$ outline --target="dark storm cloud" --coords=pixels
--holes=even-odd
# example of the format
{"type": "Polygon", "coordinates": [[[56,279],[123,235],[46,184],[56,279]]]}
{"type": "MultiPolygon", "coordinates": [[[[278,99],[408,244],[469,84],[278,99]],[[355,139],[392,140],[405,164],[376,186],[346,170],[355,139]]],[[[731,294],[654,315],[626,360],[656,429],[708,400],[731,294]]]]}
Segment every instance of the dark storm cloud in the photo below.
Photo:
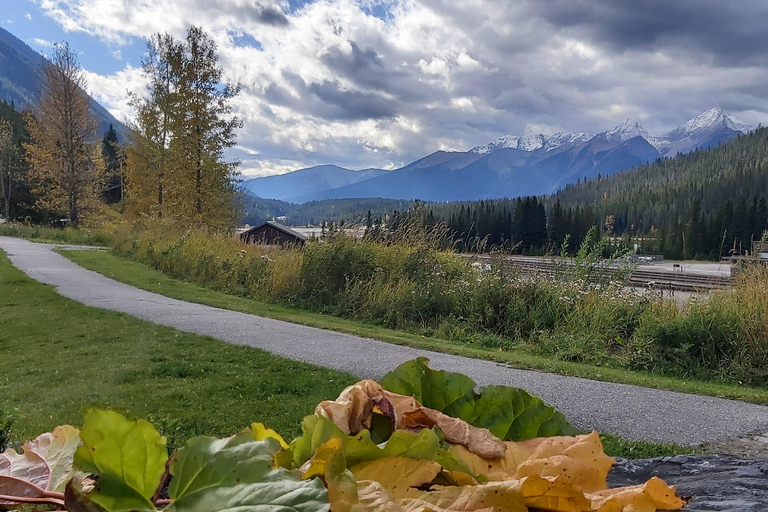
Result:
{"type": "Polygon", "coordinates": [[[322,62],[338,77],[343,77],[362,88],[388,93],[404,102],[422,102],[427,100],[428,96],[423,88],[414,83],[415,75],[397,69],[390,60],[384,57],[371,47],[361,47],[356,41],[348,41],[351,48],[351,52],[344,51],[341,47],[331,47],[321,58],[322,62]]]}
{"type": "Polygon", "coordinates": [[[291,23],[285,13],[278,6],[272,5],[264,5],[260,3],[255,4],[250,6],[245,6],[241,8],[244,19],[248,19],[273,26],[286,26],[291,23]]]}
{"type": "Polygon", "coordinates": [[[395,102],[375,94],[365,92],[344,90],[337,80],[333,82],[324,82],[320,84],[311,84],[308,88],[314,94],[328,107],[327,113],[324,117],[336,120],[357,120],[391,118],[397,114],[395,102]]]}
{"type": "Polygon", "coordinates": [[[768,31],[765,24],[768,19],[768,2],[761,0],[743,0],[736,2],[725,2],[721,0],[677,0],[673,1],[643,0],[551,0],[531,2],[529,6],[531,11],[557,27],[571,31],[620,52],[635,50],[644,51],[663,49],[672,50],[683,48],[688,51],[696,51],[711,55],[719,65],[765,65],[768,61],[768,31]]]}
{"type": "Polygon", "coordinates": [[[384,119],[391,118],[397,115],[397,107],[399,101],[388,99],[374,92],[367,92],[344,89],[338,80],[308,84],[297,74],[283,71],[283,77],[296,94],[292,94],[285,88],[272,83],[263,93],[265,98],[270,104],[284,106],[293,109],[299,109],[316,118],[334,121],[354,121],[370,119],[384,119]]]}

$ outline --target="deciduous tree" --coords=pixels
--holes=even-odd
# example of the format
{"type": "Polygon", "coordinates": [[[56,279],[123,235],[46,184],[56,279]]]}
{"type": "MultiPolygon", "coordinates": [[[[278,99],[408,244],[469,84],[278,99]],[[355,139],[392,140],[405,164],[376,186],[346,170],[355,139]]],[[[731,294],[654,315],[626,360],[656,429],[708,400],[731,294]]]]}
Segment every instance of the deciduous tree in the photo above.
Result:
{"type": "Polygon", "coordinates": [[[40,101],[29,124],[31,141],[26,146],[30,164],[30,175],[39,206],[67,216],[70,224],[77,228],[84,216],[98,208],[103,166],[97,140],[98,123],[90,112],[89,99],[85,91],[86,79],[75,54],[68,44],[56,45],[51,59],[43,64],[44,80],[40,101]]]}
{"type": "Polygon", "coordinates": [[[199,27],[191,27],[184,41],[178,41],[168,34],[154,36],[148,43],[149,50],[143,62],[144,73],[150,79],[148,98],[135,98],[137,138],[130,152],[129,196],[132,214],[158,216],[182,220],[186,224],[223,228],[232,226],[236,206],[234,182],[237,164],[224,161],[224,150],[235,144],[235,131],[242,123],[232,113],[230,102],[238,90],[222,82],[222,70],[218,62],[215,43],[199,27]]]}

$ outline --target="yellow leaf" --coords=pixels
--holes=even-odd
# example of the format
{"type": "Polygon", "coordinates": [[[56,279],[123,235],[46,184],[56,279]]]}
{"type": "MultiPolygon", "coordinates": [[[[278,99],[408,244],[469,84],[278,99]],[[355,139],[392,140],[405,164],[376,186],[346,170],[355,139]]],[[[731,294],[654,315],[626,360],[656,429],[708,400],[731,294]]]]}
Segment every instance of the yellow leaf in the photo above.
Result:
{"type": "Polygon", "coordinates": [[[398,501],[405,512],[527,512],[524,497],[519,487],[512,485],[508,482],[490,482],[482,485],[443,488],[429,492],[424,492],[413,498],[402,499],[398,501]]]}
{"type": "Polygon", "coordinates": [[[283,449],[289,449],[289,446],[283,438],[275,431],[267,427],[262,423],[253,423],[251,428],[256,441],[262,441],[268,438],[276,439],[280,444],[283,449]]]}
{"type": "Polygon", "coordinates": [[[343,445],[343,441],[339,438],[332,438],[318,448],[304,469],[302,476],[304,480],[315,477],[320,477],[325,480],[328,463],[333,459],[334,455],[339,454],[343,445]]]}
{"type": "Polygon", "coordinates": [[[518,481],[512,480],[513,485],[518,485],[525,499],[526,506],[549,511],[564,512],[580,512],[591,511],[592,506],[590,500],[586,498],[581,490],[560,478],[548,479],[537,476],[531,476],[518,481]]]}
{"type": "Polygon", "coordinates": [[[521,479],[527,476],[561,477],[572,485],[580,486],[585,492],[593,492],[607,488],[606,481],[608,472],[614,463],[614,459],[605,455],[601,442],[597,433],[593,431],[591,434],[572,437],[555,437],[544,440],[529,457],[526,461],[519,465],[513,477],[521,479]]]}
{"type": "Polygon", "coordinates": [[[685,506],[686,501],[677,496],[675,487],[669,486],[661,478],[653,477],[644,484],[620,488],[602,490],[587,496],[592,500],[592,506],[596,509],[608,505],[612,502],[618,502],[623,507],[618,509],[627,512],[655,512],[659,510],[680,510],[685,506]]]}
{"type": "MultiPolygon", "coordinates": [[[[352,508],[350,512],[404,512],[401,506],[394,501],[392,497],[379,482],[366,480],[357,482],[357,491],[359,499],[359,503],[352,508]]],[[[345,512],[337,510],[332,501],[331,506],[332,512],[345,512]]]]}
{"type": "Polygon", "coordinates": [[[505,456],[503,458],[489,459],[482,458],[478,455],[471,452],[465,447],[461,445],[452,445],[450,449],[451,453],[468,466],[474,475],[481,475],[492,481],[496,481],[505,480],[513,477],[519,465],[523,463],[535,450],[538,445],[545,439],[543,438],[538,438],[519,442],[506,442],[505,456]]]}
{"type": "Polygon", "coordinates": [[[358,480],[374,480],[378,482],[395,498],[402,498],[413,494],[414,488],[432,482],[442,468],[440,464],[436,462],[395,456],[391,456],[371,461],[363,462],[349,468],[358,480]]]}

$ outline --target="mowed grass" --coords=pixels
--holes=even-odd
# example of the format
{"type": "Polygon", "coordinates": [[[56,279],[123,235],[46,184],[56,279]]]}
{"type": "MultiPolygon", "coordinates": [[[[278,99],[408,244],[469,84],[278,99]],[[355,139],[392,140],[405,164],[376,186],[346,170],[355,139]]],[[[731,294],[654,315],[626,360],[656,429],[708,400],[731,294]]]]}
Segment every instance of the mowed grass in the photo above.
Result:
{"type": "Polygon", "coordinates": [[[11,265],[4,253],[0,250],[0,407],[9,406],[17,410],[11,438],[20,442],[65,423],[80,425],[85,411],[91,407],[116,409],[133,418],[149,418],[175,447],[193,435],[229,436],[257,421],[266,423],[289,439],[299,434],[302,416],[312,413],[316,404],[323,399],[334,399],[343,388],[357,380],[351,375],[281,358],[256,349],[230,345],[220,341],[159,326],[118,313],[85,306],[60,296],[51,288],[33,281],[11,265]]]}
{"type": "MultiPolygon", "coordinates": [[[[84,411],[90,407],[113,408],[133,418],[148,418],[168,439],[171,448],[179,447],[187,438],[197,435],[227,436],[257,421],[266,423],[289,439],[300,433],[300,418],[312,412],[318,401],[335,398],[342,389],[358,379],[350,375],[296,362],[247,347],[232,346],[211,338],[198,336],[159,326],[118,313],[85,306],[60,296],[50,287],[37,283],[12,266],[4,254],[0,253],[0,405],[17,409],[12,438],[17,441],[29,439],[62,423],[80,424],[84,411]]],[[[138,275],[169,292],[211,294],[218,296],[216,306],[225,307],[240,299],[170,279],[141,265],[103,253],[71,251],[68,255],[89,258],[103,254],[134,278],[138,275]]],[[[690,448],[652,443],[628,441],[611,435],[602,435],[606,450],[611,455],[629,458],[664,456],[691,452],[690,448]]],[[[301,312],[286,310],[289,314],[301,316],[301,312]]],[[[253,305],[262,308],[277,308],[269,305],[253,305]]]]}
{"type": "Polygon", "coordinates": [[[768,390],[711,381],[707,382],[557,360],[551,359],[526,352],[524,348],[500,351],[470,346],[461,342],[422,336],[366,323],[257,301],[220,292],[166,276],[162,273],[141,263],[126,259],[104,251],[59,251],[65,256],[84,267],[119,281],[150,291],[174,298],[310,326],[343,332],[396,344],[506,363],[516,367],[599,380],[629,384],[652,388],[734,399],[761,404],[768,404],[768,390]]]}

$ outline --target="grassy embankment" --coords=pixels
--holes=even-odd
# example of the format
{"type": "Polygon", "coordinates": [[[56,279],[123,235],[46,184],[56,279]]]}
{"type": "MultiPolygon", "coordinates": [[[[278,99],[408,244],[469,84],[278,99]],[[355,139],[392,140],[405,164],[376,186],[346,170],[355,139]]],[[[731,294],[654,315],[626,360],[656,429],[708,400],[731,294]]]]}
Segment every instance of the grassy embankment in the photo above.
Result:
{"type": "MultiPolygon", "coordinates": [[[[30,438],[61,423],[79,424],[87,407],[104,407],[118,410],[132,417],[145,417],[154,423],[174,447],[193,435],[228,435],[256,421],[265,422],[289,438],[298,434],[301,418],[312,411],[318,401],[337,396],[341,389],[356,380],[351,375],[296,362],[247,347],[233,346],[210,338],[193,335],[145,322],[119,313],[88,307],[62,297],[50,288],[35,282],[13,267],[0,251],[0,371],[0,407],[14,410],[11,437],[18,441],[30,438]]],[[[606,451],[615,456],[638,458],[689,452],[686,448],[651,443],[626,441],[614,436],[603,435],[606,451]]],[[[160,277],[157,285],[184,291],[197,288],[201,292],[225,296],[165,277],[144,267],[143,279],[160,277]]],[[[141,268],[140,264],[119,260],[130,267],[141,268]]],[[[88,257],[106,253],[88,252],[88,257]]]]}

